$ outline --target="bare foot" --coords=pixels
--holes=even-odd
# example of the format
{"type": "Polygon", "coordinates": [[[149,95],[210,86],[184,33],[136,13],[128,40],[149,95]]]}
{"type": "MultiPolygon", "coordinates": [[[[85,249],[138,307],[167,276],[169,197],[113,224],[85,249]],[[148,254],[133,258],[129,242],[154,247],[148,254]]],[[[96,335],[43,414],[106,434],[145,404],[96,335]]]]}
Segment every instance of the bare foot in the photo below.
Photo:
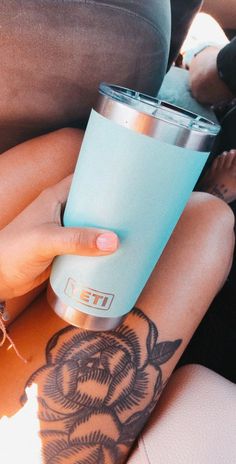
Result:
{"type": "Polygon", "coordinates": [[[202,180],[198,183],[198,190],[204,191],[212,194],[220,198],[226,202],[230,203],[236,200],[236,149],[233,149],[228,152],[224,152],[214,160],[211,166],[204,176],[202,180]]]}

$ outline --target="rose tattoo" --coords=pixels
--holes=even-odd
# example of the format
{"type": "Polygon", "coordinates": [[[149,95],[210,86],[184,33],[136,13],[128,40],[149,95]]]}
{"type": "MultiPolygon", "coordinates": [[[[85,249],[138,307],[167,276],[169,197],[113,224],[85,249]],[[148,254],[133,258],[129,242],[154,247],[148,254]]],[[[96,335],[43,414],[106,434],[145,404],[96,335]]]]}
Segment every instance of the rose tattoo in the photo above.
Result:
{"type": "Polygon", "coordinates": [[[169,360],[180,345],[181,340],[158,343],[158,332],[153,322],[135,307],[120,327],[112,332],[90,332],[69,326],[53,336],[46,349],[46,364],[33,375],[28,383],[38,383],[39,420],[40,419],[43,454],[43,463],[48,464],[115,464],[122,463],[138,434],[144,425],[155,405],[164,385],[161,366],[169,360]]]}

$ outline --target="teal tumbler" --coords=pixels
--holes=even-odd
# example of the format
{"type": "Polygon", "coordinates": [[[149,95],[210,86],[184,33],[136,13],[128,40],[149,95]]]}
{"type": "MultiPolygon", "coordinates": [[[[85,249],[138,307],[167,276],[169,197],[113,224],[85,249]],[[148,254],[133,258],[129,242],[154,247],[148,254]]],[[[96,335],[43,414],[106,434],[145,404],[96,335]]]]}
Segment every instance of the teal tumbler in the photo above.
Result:
{"type": "Polygon", "coordinates": [[[204,166],[219,129],[217,125],[197,115],[143,94],[117,86],[100,84],[100,95],[96,110],[92,110],[75,171],[64,215],[64,226],[94,227],[115,231],[119,237],[120,245],[118,251],[110,255],[98,257],[89,257],[74,255],[59,256],[54,261],[48,289],[48,301],[58,315],[73,325],[91,330],[107,330],[116,328],[135,304],[162,252],[186,204],[204,166]]]}

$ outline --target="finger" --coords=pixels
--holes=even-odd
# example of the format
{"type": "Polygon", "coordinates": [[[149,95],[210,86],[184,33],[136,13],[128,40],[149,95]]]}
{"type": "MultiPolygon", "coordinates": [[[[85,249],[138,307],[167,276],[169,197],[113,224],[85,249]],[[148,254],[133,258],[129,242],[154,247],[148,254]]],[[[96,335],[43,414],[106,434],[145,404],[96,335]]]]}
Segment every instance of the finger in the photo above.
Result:
{"type": "Polygon", "coordinates": [[[117,236],[114,232],[100,229],[90,228],[78,228],[60,227],[53,224],[49,224],[41,228],[40,235],[38,238],[38,242],[40,245],[40,249],[38,248],[42,257],[48,259],[52,258],[58,255],[71,254],[76,254],[86,256],[97,256],[112,253],[116,251],[118,247],[119,241],[117,236]]]}
{"type": "Polygon", "coordinates": [[[58,202],[62,204],[63,204],[66,202],[69,192],[73,176],[72,174],[71,174],[53,186],[48,189],[49,190],[50,190],[55,197],[58,202]]]}
{"type": "Polygon", "coordinates": [[[72,181],[73,175],[70,175],[65,178],[56,184],[45,191],[42,195],[45,198],[42,198],[44,206],[43,207],[45,210],[45,202],[48,206],[47,215],[50,220],[61,226],[62,218],[72,181]]]}
{"type": "Polygon", "coordinates": [[[69,175],[61,181],[49,188],[45,190],[30,204],[6,227],[10,228],[14,227],[20,230],[26,230],[32,227],[45,223],[56,222],[54,223],[60,224],[61,220],[61,211],[63,204],[65,204],[69,191],[73,175],[69,175]]]}

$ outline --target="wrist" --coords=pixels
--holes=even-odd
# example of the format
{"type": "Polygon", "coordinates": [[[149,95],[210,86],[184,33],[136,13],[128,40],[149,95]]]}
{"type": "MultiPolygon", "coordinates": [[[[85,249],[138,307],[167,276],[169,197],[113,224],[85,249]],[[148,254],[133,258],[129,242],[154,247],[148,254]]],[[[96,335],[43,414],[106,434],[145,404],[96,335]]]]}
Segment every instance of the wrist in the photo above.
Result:
{"type": "Polygon", "coordinates": [[[217,50],[217,53],[220,49],[220,45],[213,42],[208,42],[210,41],[207,42],[202,42],[193,48],[186,51],[183,55],[183,63],[185,67],[185,68],[189,69],[190,65],[194,58],[195,58],[201,53],[207,49],[210,49],[217,50]]]}
{"type": "Polygon", "coordinates": [[[192,60],[189,73],[190,79],[190,87],[193,95],[200,103],[207,104],[215,104],[221,101],[231,99],[232,95],[230,91],[223,81],[220,78],[217,68],[217,58],[220,49],[216,47],[208,47],[200,53],[192,60]]]}

